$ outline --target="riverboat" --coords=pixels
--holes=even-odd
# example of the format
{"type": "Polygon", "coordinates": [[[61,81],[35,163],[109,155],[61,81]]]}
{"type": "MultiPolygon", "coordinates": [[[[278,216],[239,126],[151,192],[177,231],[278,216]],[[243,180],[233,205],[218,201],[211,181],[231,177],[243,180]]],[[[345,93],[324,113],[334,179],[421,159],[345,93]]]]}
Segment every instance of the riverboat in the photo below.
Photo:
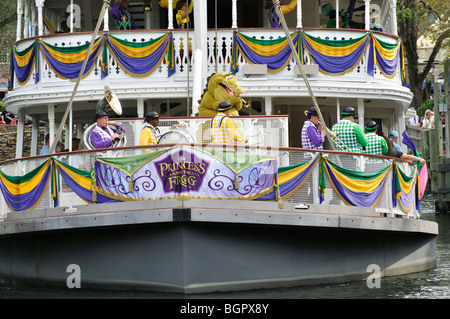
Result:
{"type": "Polygon", "coordinates": [[[18,0],[17,40],[11,59],[11,88],[4,100],[7,110],[18,116],[16,159],[0,162],[0,274],[5,278],[65,286],[147,290],[188,294],[366,280],[428,270],[436,267],[437,223],[420,219],[420,200],[425,186],[418,181],[422,169],[413,163],[390,157],[335,151],[333,141],[328,139],[324,151],[301,149],[300,132],[306,110],[316,102],[327,128],[339,120],[342,107],[351,106],[357,110],[359,125],[372,118],[385,133],[391,130],[405,131],[405,117],[412,95],[402,84],[404,69],[402,44],[396,32],[395,0],[365,1],[362,6],[354,1],[296,1],[296,9],[283,15],[283,28],[269,28],[268,14],[272,7],[271,1],[230,0],[193,0],[192,21],[182,29],[174,28],[175,1],[130,1],[128,9],[140,29],[117,31],[111,15],[106,9],[114,4],[107,1],[18,0]],[[212,116],[204,116],[201,103],[212,77],[225,74],[217,87],[242,103],[239,115],[232,118],[249,142],[245,145],[212,145],[208,132],[212,116]],[[121,144],[114,148],[93,149],[89,145],[88,131],[98,107],[107,96],[119,99],[114,105],[107,99],[112,117],[126,128],[121,144]],[[159,145],[139,146],[139,138],[146,112],[156,111],[161,115],[159,145]],[[343,8],[356,24],[360,12],[359,29],[323,28],[328,21],[322,9],[327,3],[339,12],[343,8]],[[38,155],[38,140],[44,135],[38,123],[44,123],[52,145],[50,155],[38,155]],[[23,157],[24,120],[32,119],[31,156],[23,157]],[[72,150],[73,135],[84,141],[84,150],[72,150]],[[62,20],[69,20],[70,33],[56,33],[62,20]],[[67,152],[53,153],[56,140],[65,142],[67,152]],[[371,30],[370,23],[383,24],[384,32],[371,30]]]}

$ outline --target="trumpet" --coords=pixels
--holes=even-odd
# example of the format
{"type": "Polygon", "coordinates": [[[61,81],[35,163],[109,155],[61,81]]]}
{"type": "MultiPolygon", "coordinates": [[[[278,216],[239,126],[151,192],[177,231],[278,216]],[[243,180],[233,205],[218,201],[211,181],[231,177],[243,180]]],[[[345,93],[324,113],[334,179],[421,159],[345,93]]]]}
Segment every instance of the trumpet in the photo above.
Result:
{"type": "Polygon", "coordinates": [[[251,102],[245,100],[241,97],[239,97],[241,101],[243,106],[248,107],[250,106],[251,102]]]}
{"type": "MultiPolygon", "coordinates": [[[[336,140],[338,137],[338,135],[330,130],[327,126],[326,128],[327,130],[332,139],[332,140],[336,140]]],[[[319,126],[323,126],[322,125],[321,121],[318,121],[317,125],[319,126]]],[[[305,109],[304,113],[307,117],[308,114],[308,111],[306,110],[305,109]]]]}

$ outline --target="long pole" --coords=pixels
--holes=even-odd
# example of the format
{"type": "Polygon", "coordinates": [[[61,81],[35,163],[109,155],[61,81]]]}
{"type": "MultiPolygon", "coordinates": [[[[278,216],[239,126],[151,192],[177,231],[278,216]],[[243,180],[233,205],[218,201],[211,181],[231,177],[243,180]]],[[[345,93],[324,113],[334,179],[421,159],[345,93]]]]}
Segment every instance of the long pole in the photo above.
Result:
{"type": "Polygon", "coordinates": [[[97,35],[104,18],[105,12],[110,3],[110,0],[103,0],[103,5],[99,17],[96,27],[89,46],[87,52],[86,56],[80,71],[79,76],[76,83],[70,100],[67,107],[64,115],[52,144],[49,151],[49,154],[53,154],[55,150],[58,141],[62,133],[63,128],[72,107],[73,101],[75,96],[77,92],[78,87],[82,77],[85,70],[88,59],[91,52],[97,35]]]}
{"type": "Polygon", "coordinates": [[[295,60],[298,66],[308,90],[318,114],[321,122],[324,127],[326,134],[327,138],[329,139],[332,150],[336,150],[335,145],[328,129],[327,128],[321,112],[316,99],[310,86],[309,82],[303,69],[303,67],[298,56],[298,54],[290,36],[285,19],[280,6],[279,0],[272,0],[278,15],[280,19],[280,22],[284,30],[287,39],[292,51],[295,60]]]}

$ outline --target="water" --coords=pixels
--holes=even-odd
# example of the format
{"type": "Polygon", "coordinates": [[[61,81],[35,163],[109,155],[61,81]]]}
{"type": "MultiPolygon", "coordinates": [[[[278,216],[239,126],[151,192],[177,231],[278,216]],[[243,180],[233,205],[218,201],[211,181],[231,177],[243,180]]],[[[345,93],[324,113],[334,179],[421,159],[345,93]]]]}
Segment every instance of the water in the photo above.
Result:
{"type": "Polygon", "coordinates": [[[428,194],[421,203],[421,218],[438,222],[439,226],[439,235],[437,239],[437,267],[429,271],[393,277],[382,278],[380,288],[369,289],[365,281],[361,281],[342,284],[308,286],[292,288],[259,290],[242,292],[216,293],[184,296],[175,294],[169,294],[129,291],[110,291],[79,289],[58,288],[34,285],[15,285],[0,282],[0,298],[5,299],[64,299],[68,298],[73,299],[81,298],[86,299],[117,299],[175,299],[186,300],[245,299],[339,299],[450,299],[450,214],[437,214],[434,210],[434,202],[428,194]]]}

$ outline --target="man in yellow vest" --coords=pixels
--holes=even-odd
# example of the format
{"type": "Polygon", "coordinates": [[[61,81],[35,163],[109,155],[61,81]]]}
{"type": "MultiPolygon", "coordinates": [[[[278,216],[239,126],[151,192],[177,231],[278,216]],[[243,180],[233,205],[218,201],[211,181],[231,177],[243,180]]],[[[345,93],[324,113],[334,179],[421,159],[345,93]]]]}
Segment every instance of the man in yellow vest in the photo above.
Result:
{"type": "Polygon", "coordinates": [[[222,101],[216,109],[218,112],[211,122],[211,131],[212,143],[217,144],[243,144],[247,143],[247,139],[241,136],[234,124],[233,120],[229,117],[232,108],[231,104],[227,101],[222,101]]]}
{"type": "MultiPolygon", "coordinates": [[[[155,145],[158,143],[157,138],[158,133],[159,135],[159,130],[157,127],[159,123],[159,115],[156,111],[151,111],[146,114],[145,123],[140,136],[140,145],[155,145]]],[[[145,148],[147,149],[143,149],[143,153],[147,153],[152,152],[157,150],[155,149],[151,149],[145,148]]]]}

